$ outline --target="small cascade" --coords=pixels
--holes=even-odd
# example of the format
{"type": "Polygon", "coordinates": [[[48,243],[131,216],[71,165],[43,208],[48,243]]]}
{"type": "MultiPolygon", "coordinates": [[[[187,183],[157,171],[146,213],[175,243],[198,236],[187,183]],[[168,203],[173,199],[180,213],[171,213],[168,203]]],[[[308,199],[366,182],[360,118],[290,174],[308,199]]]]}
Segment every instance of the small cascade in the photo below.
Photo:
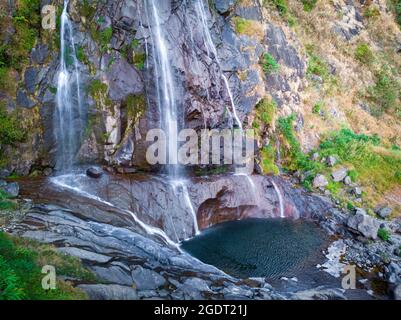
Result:
{"type": "Polygon", "coordinates": [[[238,127],[242,130],[242,124],[237,114],[234,98],[231,90],[229,84],[229,82],[222,69],[221,64],[218,57],[217,50],[213,42],[209,29],[207,22],[207,17],[203,2],[203,0],[196,0],[195,2],[196,12],[198,19],[202,25],[203,35],[205,45],[207,52],[208,57],[216,62],[218,66],[221,73],[221,76],[230,99],[231,107],[232,111],[229,111],[231,116],[235,122],[238,127]]]}
{"type": "Polygon", "coordinates": [[[54,132],[57,145],[56,162],[56,169],[65,172],[71,170],[74,160],[79,148],[85,125],[85,119],[86,115],[84,113],[81,96],[80,85],[79,64],[77,58],[72,25],[68,13],[69,0],[65,0],[63,9],[60,20],[60,46],[61,50],[60,59],[60,64],[57,82],[56,109],[54,124],[54,132]]]}
{"type": "Polygon", "coordinates": [[[175,194],[179,197],[181,193],[187,207],[193,218],[193,223],[196,236],[198,233],[199,235],[199,230],[196,212],[191,201],[188,190],[186,181],[182,180],[173,180],[172,184],[175,194]]]}
{"type": "Polygon", "coordinates": [[[271,182],[274,188],[278,198],[279,202],[279,206],[280,218],[285,218],[284,201],[281,190],[280,189],[277,185],[273,179],[272,178],[271,182]]]}
{"type": "Polygon", "coordinates": [[[147,234],[152,235],[157,235],[164,239],[167,243],[173,246],[178,248],[177,244],[168,237],[165,232],[158,228],[149,225],[145,223],[138,218],[136,214],[129,210],[122,209],[107,201],[80,188],[79,183],[79,178],[86,178],[86,175],[82,174],[78,175],[74,174],[68,174],[51,178],[50,181],[54,184],[60,187],[77,193],[82,196],[96,201],[118,210],[123,212],[131,216],[134,220],[147,234]],[[70,180],[75,181],[72,184],[70,180]]]}

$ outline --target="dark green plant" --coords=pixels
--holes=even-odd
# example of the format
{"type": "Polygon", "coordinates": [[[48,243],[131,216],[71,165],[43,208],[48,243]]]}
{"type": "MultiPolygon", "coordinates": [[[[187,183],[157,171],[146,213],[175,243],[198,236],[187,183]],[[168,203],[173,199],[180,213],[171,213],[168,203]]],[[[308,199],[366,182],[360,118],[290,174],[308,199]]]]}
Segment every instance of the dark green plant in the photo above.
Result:
{"type": "Polygon", "coordinates": [[[301,1],[303,5],[304,10],[307,12],[311,12],[315,7],[317,3],[317,0],[301,0],[301,1]]]}
{"type": "Polygon", "coordinates": [[[373,62],[374,61],[374,57],[373,53],[367,43],[362,43],[358,45],[355,51],[355,58],[362,63],[367,64],[369,64],[373,62]]]}
{"type": "Polygon", "coordinates": [[[383,228],[380,228],[378,231],[378,237],[384,241],[388,241],[390,238],[390,233],[387,229],[383,228]]]}
{"type": "Polygon", "coordinates": [[[272,55],[268,53],[265,53],[262,58],[261,63],[263,70],[266,74],[271,74],[276,72],[280,69],[280,65],[278,63],[272,55]]]}
{"type": "Polygon", "coordinates": [[[282,16],[286,15],[288,12],[288,5],[286,0],[264,0],[264,5],[267,6],[271,6],[275,7],[282,16]]]}

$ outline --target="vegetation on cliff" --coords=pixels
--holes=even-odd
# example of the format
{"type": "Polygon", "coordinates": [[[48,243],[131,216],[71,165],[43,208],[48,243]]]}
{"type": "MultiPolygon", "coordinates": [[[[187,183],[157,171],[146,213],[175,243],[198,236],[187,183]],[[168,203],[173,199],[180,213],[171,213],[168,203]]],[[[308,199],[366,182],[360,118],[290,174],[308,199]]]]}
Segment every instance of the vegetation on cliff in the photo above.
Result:
{"type": "Polygon", "coordinates": [[[69,300],[86,299],[86,295],[78,289],[74,288],[68,283],[62,280],[58,279],[56,283],[56,289],[52,289],[46,290],[42,288],[42,280],[45,275],[41,271],[43,266],[49,265],[54,266],[58,276],[65,276],[80,279],[87,281],[95,281],[94,275],[82,267],[81,263],[78,259],[58,253],[55,248],[32,241],[20,238],[12,237],[0,231],[0,300],[69,300]]]}

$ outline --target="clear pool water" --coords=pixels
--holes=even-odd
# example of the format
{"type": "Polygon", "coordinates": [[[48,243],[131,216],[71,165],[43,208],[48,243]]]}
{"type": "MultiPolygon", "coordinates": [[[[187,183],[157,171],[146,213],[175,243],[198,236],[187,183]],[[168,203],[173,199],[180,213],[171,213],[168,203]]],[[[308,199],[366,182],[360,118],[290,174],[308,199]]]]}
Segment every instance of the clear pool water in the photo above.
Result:
{"type": "Polygon", "coordinates": [[[249,220],[230,222],[221,224],[206,230],[196,237],[182,243],[182,248],[189,253],[205,263],[213,265],[231,275],[244,278],[253,277],[266,277],[274,279],[297,276],[306,268],[311,267],[319,258],[325,242],[323,233],[314,223],[303,220],[296,221],[283,219],[249,219],[249,220]]]}

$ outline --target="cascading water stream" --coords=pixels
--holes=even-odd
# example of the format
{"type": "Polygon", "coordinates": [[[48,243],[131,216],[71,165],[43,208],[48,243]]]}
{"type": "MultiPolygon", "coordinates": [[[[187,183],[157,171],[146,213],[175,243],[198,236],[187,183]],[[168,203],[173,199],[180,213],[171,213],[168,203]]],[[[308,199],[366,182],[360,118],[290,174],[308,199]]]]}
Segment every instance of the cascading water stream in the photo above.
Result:
{"type": "Polygon", "coordinates": [[[281,190],[279,188],[273,179],[271,182],[274,188],[278,198],[279,202],[279,206],[280,218],[285,218],[284,202],[281,190]]]}
{"type": "Polygon", "coordinates": [[[167,172],[176,195],[184,198],[185,203],[193,218],[193,224],[195,233],[199,233],[197,218],[189,194],[186,181],[182,177],[182,171],[178,163],[178,132],[179,126],[177,104],[174,79],[172,73],[166,36],[164,32],[161,19],[161,15],[159,11],[160,4],[153,0],[145,0],[145,11],[147,16],[152,44],[156,91],[158,108],[162,115],[161,124],[167,135],[168,151],[168,159],[167,172]]]}
{"type": "Polygon", "coordinates": [[[76,55],[76,50],[74,41],[73,30],[67,9],[69,4],[69,0],[65,0],[63,9],[60,20],[60,52],[60,65],[57,82],[56,104],[55,123],[55,135],[57,144],[56,165],[57,170],[64,172],[71,170],[74,163],[74,159],[78,150],[84,128],[85,118],[81,96],[80,86],[79,65],[76,55]]]}
{"type": "Polygon", "coordinates": [[[207,18],[206,14],[202,0],[195,0],[196,13],[197,15],[202,27],[204,41],[207,52],[208,57],[216,62],[221,74],[221,77],[224,83],[227,92],[230,99],[231,107],[231,112],[229,111],[232,117],[236,123],[238,127],[242,130],[242,124],[237,114],[234,98],[231,90],[229,84],[228,80],[223,71],[220,61],[218,57],[217,50],[212,39],[208,26],[207,22],[207,18]],[[213,55],[212,57],[211,52],[213,55]]]}

